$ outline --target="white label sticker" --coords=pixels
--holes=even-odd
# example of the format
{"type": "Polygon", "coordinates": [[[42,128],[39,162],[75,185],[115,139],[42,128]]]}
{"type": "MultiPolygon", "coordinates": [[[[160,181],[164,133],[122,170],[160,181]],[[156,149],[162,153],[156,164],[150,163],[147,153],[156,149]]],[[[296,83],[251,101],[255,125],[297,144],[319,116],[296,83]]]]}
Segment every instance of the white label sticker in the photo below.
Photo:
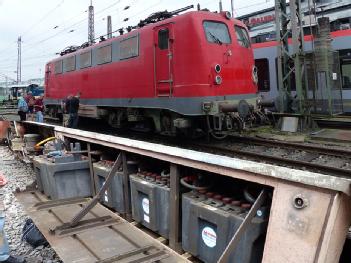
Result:
{"type": "Polygon", "coordinates": [[[143,211],[147,214],[149,214],[149,199],[147,198],[143,198],[142,201],[142,205],[143,211]]]}
{"type": "Polygon", "coordinates": [[[204,242],[208,247],[212,248],[216,246],[216,242],[217,236],[215,231],[210,227],[204,227],[202,231],[202,238],[204,242]]]}
{"type": "Polygon", "coordinates": [[[149,215],[144,214],[144,221],[148,223],[150,223],[150,219],[149,215]]]}

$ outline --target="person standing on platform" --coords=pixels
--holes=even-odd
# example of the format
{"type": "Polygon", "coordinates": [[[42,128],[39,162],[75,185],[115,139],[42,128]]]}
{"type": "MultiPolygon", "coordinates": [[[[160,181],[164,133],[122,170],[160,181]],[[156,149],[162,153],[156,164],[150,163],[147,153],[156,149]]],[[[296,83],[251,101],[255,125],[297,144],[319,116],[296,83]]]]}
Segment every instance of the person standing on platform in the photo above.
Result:
{"type": "Polygon", "coordinates": [[[78,92],[76,96],[69,95],[65,103],[65,107],[66,111],[69,115],[69,118],[67,127],[70,128],[77,128],[78,124],[78,114],[80,99],[80,92],[78,92]]]}
{"type": "Polygon", "coordinates": [[[20,117],[20,121],[26,121],[26,115],[28,111],[28,105],[26,101],[23,97],[20,97],[18,101],[18,114],[20,117]]]}
{"type": "Polygon", "coordinates": [[[34,96],[33,96],[31,91],[30,90],[25,98],[25,102],[26,101],[28,107],[28,111],[27,112],[29,116],[28,115],[29,120],[31,120],[32,122],[33,118],[34,106],[35,100],[34,96]]]}
{"type": "Polygon", "coordinates": [[[41,96],[35,100],[34,107],[34,111],[36,115],[36,122],[38,122],[43,123],[44,121],[43,117],[44,107],[43,100],[43,96],[41,96]]]}

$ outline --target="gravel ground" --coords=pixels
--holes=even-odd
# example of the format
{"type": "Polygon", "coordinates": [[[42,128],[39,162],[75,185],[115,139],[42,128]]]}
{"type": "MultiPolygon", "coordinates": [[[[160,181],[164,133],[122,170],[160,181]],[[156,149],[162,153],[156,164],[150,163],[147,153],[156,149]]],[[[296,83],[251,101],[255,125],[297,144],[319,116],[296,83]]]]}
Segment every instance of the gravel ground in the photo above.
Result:
{"type": "Polygon", "coordinates": [[[3,188],[4,195],[5,217],[6,215],[5,230],[9,244],[10,245],[11,255],[15,255],[20,256],[26,259],[26,262],[32,263],[36,262],[53,263],[61,262],[53,249],[49,247],[45,247],[41,246],[34,249],[25,242],[21,242],[21,238],[22,228],[26,218],[27,218],[24,209],[16,199],[13,193],[17,188],[24,190],[26,186],[32,184],[35,178],[34,172],[30,165],[27,165],[16,160],[10,151],[5,146],[0,146],[0,172],[4,175],[8,182],[3,188]]]}

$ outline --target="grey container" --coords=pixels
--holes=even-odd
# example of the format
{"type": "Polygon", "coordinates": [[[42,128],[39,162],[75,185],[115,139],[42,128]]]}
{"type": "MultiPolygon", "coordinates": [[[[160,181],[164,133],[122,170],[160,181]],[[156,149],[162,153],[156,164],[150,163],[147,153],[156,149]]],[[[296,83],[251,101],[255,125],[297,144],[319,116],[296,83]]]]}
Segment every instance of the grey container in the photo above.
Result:
{"type": "MultiPolygon", "coordinates": [[[[101,202],[108,207],[113,209],[120,213],[125,213],[125,205],[123,181],[123,172],[116,172],[110,187],[106,191],[102,198],[101,197],[101,202]]],[[[108,175],[112,168],[111,166],[101,163],[94,163],[93,165],[94,173],[96,178],[95,185],[97,191],[102,187],[105,182],[108,175]]]]}
{"type": "Polygon", "coordinates": [[[33,164],[36,175],[36,178],[38,190],[48,196],[50,196],[50,191],[49,184],[46,167],[47,161],[42,156],[38,156],[33,158],[33,164]]]}
{"type": "Polygon", "coordinates": [[[170,194],[170,189],[165,185],[154,182],[156,181],[147,180],[137,175],[131,175],[130,178],[131,198],[132,204],[132,215],[134,220],[141,223],[141,224],[155,232],[168,239],[169,235],[169,216],[170,194]]]}
{"type": "Polygon", "coordinates": [[[60,199],[78,197],[87,197],[92,195],[91,183],[90,176],[89,161],[85,160],[77,161],[65,163],[54,163],[48,162],[46,163],[47,175],[49,183],[49,196],[53,199],[60,199]]]}
{"type": "Polygon", "coordinates": [[[87,197],[92,195],[90,175],[89,162],[86,160],[76,160],[73,156],[69,156],[54,158],[45,158],[41,156],[33,158],[34,168],[36,172],[37,183],[39,191],[44,192],[44,194],[52,199],[60,199],[78,197],[87,197]]]}
{"type": "MultiPolygon", "coordinates": [[[[243,221],[246,214],[239,208],[232,207],[232,209],[227,209],[229,206],[218,206],[218,202],[213,206],[205,196],[191,192],[182,195],[182,246],[184,250],[197,257],[201,260],[207,263],[212,263],[217,262],[237,230],[243,221]]],[[[267,220],[262,218],[255,217],[250,226],[243,235],[235,251],[231,253],[228,263],[248,263],[261,262],[263,251],[264,241],[267,224],[267,220]]]]}

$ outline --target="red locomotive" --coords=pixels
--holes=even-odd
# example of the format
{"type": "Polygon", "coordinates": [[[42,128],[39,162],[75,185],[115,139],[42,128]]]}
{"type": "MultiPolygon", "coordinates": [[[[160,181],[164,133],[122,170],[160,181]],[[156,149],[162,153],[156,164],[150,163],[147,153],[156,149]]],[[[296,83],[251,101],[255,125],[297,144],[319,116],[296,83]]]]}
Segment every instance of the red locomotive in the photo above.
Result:
{"type": "Polygon", "coordinates": [[[256,104],[257,82],[257,74],[248,32],[244,24],[238,20],[232,19],[229,12],[214,13],[206,11],[193,11],[177,16],[168,15],[161,19],[149,19],[152,23],[140,23],[137,28],[119,36],[102,41],[97,44],[80,49],[50,61],[46,66],[45,87],[45,103],[50,114],[55,114],[59,112],[61,101],[70,94],[81,92],[81,106],[80,115],[106,119],[113,127],[121,127],[125,125],[147,129],[153,129],[159,132],[174,134],[178,131],[201,130],[205,132],[210,131],[214,134],[241,127],[246,120],[257,119],[257,111],[253,108],[256,104]]]}

